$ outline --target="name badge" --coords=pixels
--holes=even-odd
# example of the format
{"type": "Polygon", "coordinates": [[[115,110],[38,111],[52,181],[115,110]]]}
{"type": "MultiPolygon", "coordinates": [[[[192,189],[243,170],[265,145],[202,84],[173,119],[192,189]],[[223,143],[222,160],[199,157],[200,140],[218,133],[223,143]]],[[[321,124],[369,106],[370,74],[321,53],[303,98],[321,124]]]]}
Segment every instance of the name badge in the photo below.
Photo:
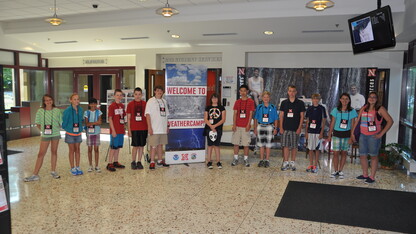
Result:
{"type": "Polygon", "coordinates": [[[74,133],[78,133],[79,131],[79,124],[78,123],[74,123],[73,126],[73,131],[74,133]]]}
{"type": "Polygon", "coordinates": [[[264,123],[268,123],[269,121],[268,114],[263,114],[262,122],[264,123]]]}
{"type": "Polygon", "coordinates": [[[162,116],[166,116],[166,112],[165,107],[160,107],[160,115],[162,116]]]}
{"type": "Polygon", "coordinates": [[[377,128],[374,122],[375,121],[369,121],[368,124],[368,130],[369,132],[373,132],[377,131],[377,128]]]}
{"type": "Polygon", "coordinates": [[[45,125],[44,128],[44,135],[52,135],[52,125],[45,125]]]}
{"type": "Polygon", "coordinates": [[[246,115],[245,110],[240,110],[240,118],[242,119],[246,118],[246,115]]]}
{"type": "Polygon", "coordinates": [[[347,129],[348,125],[348,120],[344,119],[342,119],[340,123],[340,124],[339,128],[342,129],[347,129]]]}
{"type": "Polygon", "coordinates": [[[95,131],[95,126],[93,125],[91,126],[89,126],[88,129],[88,133],[94,133],[95,131]]]}
{"type": "Polygon", "coordinates": [[[143,120],[142,119],[141,113],[137,113],[136,118],[135,116],[135,121],[139,122],[143,120]]]}
{"type": "Polygon", "coordinates": [[[290,108],[287,114],[288,119],[289,118],[293,118],[294,116],[293,110],[291,109],[290,108]]]}
{"type": "Polygon", "coordinates": [[[312,129],[316,129],[317,125],[315,120],[312,120],[312,121],[309,126],[311,130],[312,129]]]}
{"type": "Polygon", "coordinates": [[[214,124],[214,120],[212,118],[210,119],[209,120],[210,124],[214,124]]]}
{"type": "Polygon", "coordinates": [[[125,122],[124,117],[120,117],[120,124],[125,124],[125,122]]]}

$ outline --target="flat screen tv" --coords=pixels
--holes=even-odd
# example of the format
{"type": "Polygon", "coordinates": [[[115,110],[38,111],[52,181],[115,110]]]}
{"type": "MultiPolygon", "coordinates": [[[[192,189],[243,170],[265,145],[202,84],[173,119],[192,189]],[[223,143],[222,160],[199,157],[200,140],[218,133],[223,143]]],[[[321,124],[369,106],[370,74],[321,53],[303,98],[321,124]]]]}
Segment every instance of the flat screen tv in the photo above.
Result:
{"type": "Polygon", "coordinates": [[[396,42],[393,25],[391,9],[389,5],[383,7],[378,9],[350,19],[348,21],[353,51],[354,55],[355,54],[396,46],[396,42]]]}

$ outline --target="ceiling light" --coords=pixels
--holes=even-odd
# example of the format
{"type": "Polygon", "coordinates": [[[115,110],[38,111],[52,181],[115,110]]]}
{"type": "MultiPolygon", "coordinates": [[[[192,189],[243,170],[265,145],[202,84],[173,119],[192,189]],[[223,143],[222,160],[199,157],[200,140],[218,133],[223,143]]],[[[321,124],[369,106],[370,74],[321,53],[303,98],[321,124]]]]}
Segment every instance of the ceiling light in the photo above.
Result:
{"type": "Polygon", "coordinates": [[[179,11],[174,8],[169,6],[168,0],[167,1],[164,7],[160,8],[156,10],[156,14],[162,15],[162,16],[166,17],[170,17],[174,15],[179,14],[179,11]]]}
{"type": "Polygon", "coordinates": [[[101,39],[95,39],[95,42],[103,42],[103,40],[101,39]]]}
{"type": "Polygon", "coordinates": [[[275,32],[271,31],[264,31],[264,34],[267,35],[271,35],[275,32]]]}
{"type": "Polygon", "coordinates": [[[172,34],[171,37],[174,38],[180,38],[180,36],[175,34],[172,34]]]}
{"type": "Polygon", "coordinates": [[[59,18],[56,13],[56,0],[54,0],[54,15],[50,18],[46,19],[45,21],[49,22],[50,24],[54,26],[58,26],[62,24],[64,22],[63,19],[59,18]]]}
{"type": "Polygon", "coordinates": [[[330,0],[315,0],[308,2],[306,5],[307,8],[315,9],[317,11],[322,11],[326,9],[327,8],[332,7],[334,6],[334,2],[330,0]]]}

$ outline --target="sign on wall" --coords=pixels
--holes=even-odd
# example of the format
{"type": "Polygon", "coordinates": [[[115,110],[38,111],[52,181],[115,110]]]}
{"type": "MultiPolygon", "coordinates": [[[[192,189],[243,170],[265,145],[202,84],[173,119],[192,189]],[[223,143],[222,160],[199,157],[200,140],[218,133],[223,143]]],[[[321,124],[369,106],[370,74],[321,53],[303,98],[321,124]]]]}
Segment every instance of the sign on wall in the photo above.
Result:
{"type": "Polygon", "coordinates": [[[203,65],[188,65],[166,64],[166,94],[165,98],[168,102],[169,114],[169,120],[170,130],[168,136],[168,143],[166,146],[166,163],[171,164],[188,163],[201,162],[205,162],[205,139],[203,135],[204,125],[204,116],[207,88],[207,68],[203,65]]]}

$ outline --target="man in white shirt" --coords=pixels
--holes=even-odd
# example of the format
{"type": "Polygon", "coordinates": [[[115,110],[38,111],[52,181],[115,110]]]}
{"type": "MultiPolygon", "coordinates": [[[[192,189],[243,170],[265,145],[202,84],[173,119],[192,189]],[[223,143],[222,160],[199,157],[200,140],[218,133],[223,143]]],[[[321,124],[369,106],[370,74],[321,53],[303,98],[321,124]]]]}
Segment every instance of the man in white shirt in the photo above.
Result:
{"type": "Polygon", "coordinates": [[[163,159],[163,145],[166,145],[168,143],[168,139],[167,135],[169,131],[168,118],[169,112],[166,100],[162,98],[164,91],[163,86],[156,86],[154,89],[154,97],[150,98],[147,102],[145,112],[148,129],[149,136],[148,137],[148,143],[151,148],[150,154],[151,160],[150,164],[149,169],[154,170],[155,168],[155,156],[157,151],[158,157],[157,165],[165,167],[169,167],[163,159]]]}
{"type": "Polygon", "coordinates": [[[358,90],[357,85],[353,84],[350,87],[351,105],[351,107],[357,110],[360,110],[362,106],[366,105],[365,104],[365,97],[358,92],[358,90]]]}

